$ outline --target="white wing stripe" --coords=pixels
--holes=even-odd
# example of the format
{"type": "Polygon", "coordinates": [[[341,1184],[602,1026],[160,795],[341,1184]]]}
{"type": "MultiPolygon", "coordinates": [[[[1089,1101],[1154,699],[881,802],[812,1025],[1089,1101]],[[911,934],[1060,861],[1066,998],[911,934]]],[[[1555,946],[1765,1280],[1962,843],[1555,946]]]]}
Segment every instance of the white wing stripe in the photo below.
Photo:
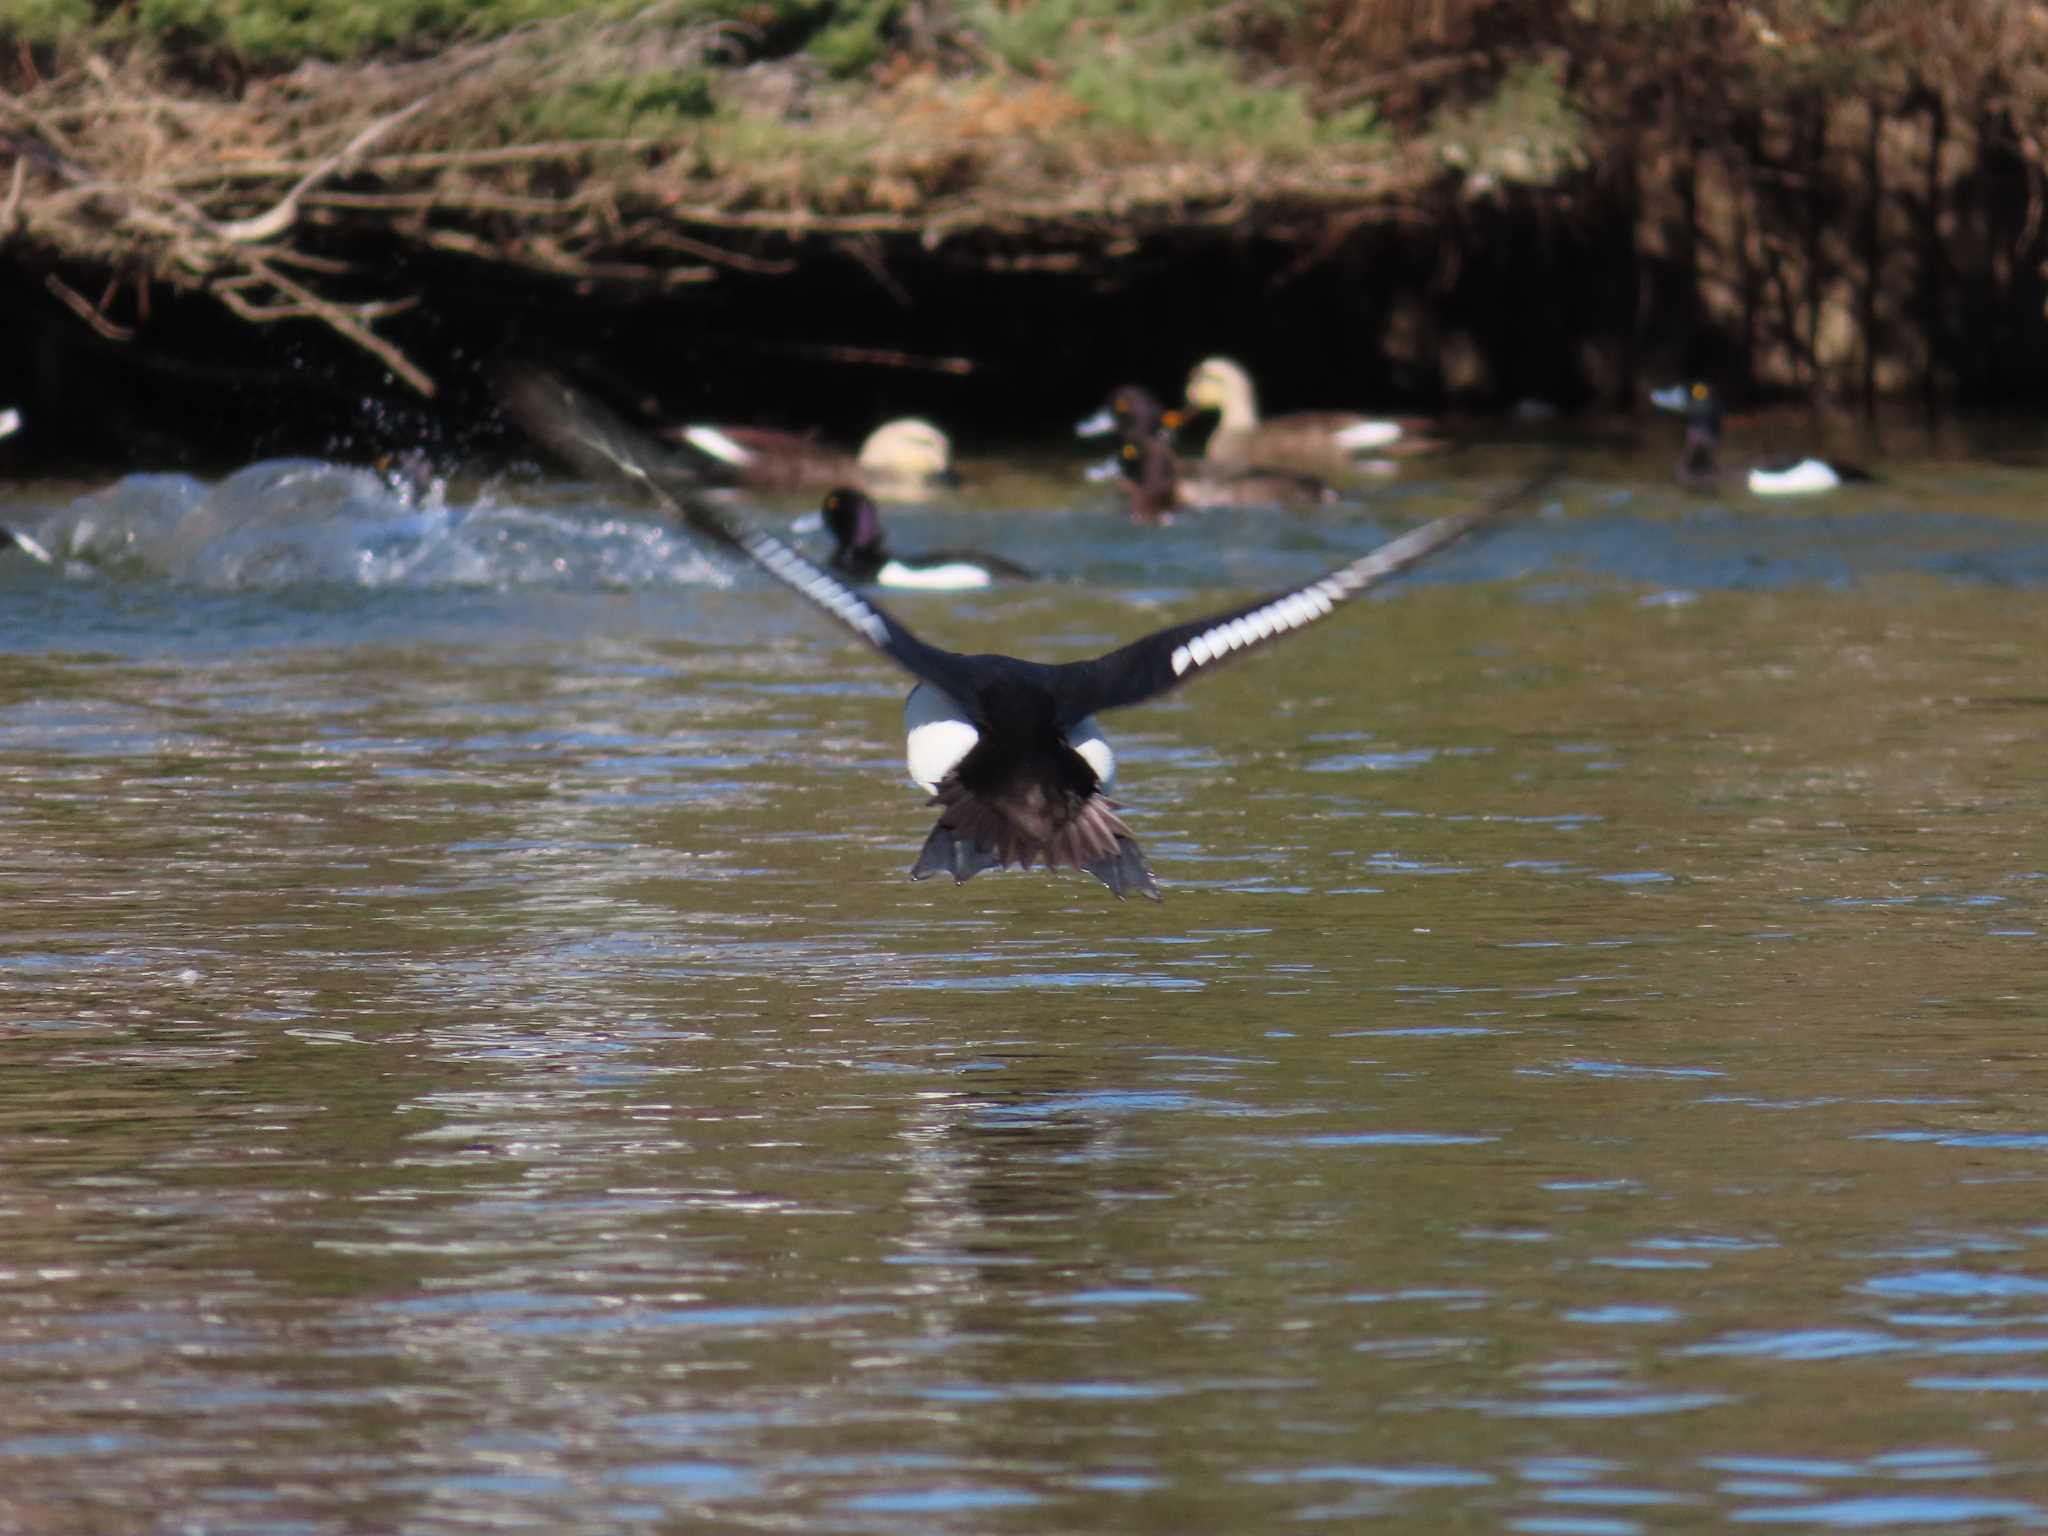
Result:
{"type": "Polygon", "coordinates": [[[781,542],[766,534],[753,534],[743,541],[746,548],[770,573],[857,630],[878,646],[886,643],[889,631],[879,614],[848,587],[814,567],[781,542]]]}
{"type": "Polygon", "coordinates": [[[1169,659],[1175,677],[1274,635],[1287,633],[1333,612],[1336,606],[1445,540],[1445,531],[1439,522],[1397,539],[1311,584],[1200,634],[1174,649],[1169,659]]]}
{"type": "Polygon", "coordinates": [[[1175,676],[1183,675],[1192,667],[1204,665],[1244,647],[1293,630],[1334,611],[1338,603],[1372,584],[1389,566],[1382,549],[1316,582],[1197,636],[1171,652],[1170,665],[1175,676]]]}

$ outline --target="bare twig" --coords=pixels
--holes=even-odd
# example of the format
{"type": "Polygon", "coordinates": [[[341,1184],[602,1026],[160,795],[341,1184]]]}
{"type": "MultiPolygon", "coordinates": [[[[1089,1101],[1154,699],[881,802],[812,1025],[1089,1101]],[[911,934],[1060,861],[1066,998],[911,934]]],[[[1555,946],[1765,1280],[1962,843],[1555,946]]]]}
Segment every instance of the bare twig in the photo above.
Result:
{"type": "Polygon", "coordinates": [[[217,226],[220,236],[236,244],[254,244],[272,240],[289,229],[296,219],[299,201],[313,186],[358,157],[379,139],[421,111],[433,98],[428,94],[396,112],[378,118],[337,151],[306,172],[271,209],[261,215],[217,226]]]}
{"type": "Polygon", "coordinates": [[[399,350],[370,330],[367,320],[398,311],[376,305],[343,306],[325,299],[277,271],[274,266],[251,253],[249,269],[297,306],[298,314],[252,314],[238,290],[216,288],[225,304],[252,319],[299,317],[317,318],[383,362],[393,373],[423,395],[431,398],[438,391],[432,379],[399,350]]]}
{"type": "Polygon", "coordinates": [[[45,288],[75,313],[95,332],[108,340],[126,342],[133,339],[136,332],[113,321],[88,300],[52,273],[45,276],[45,288]]]}
{"type": "Polygon", "coordinates": [[[7,238],[17,227],[21,202],[26,180],[27,162],[25,156],[16,156],[12,169],[9,190],[4,204],[0,204],[0,240],[7,238]]]}

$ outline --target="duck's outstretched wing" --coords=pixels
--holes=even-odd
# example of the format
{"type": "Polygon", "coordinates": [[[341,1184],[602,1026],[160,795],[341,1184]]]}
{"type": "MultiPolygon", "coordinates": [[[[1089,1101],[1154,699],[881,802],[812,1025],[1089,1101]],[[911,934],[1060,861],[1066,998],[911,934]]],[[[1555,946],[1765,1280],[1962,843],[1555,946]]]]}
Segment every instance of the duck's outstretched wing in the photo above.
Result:
{"type": "Polygon", "coordinates": [[[1527,505],[1560,471],[1553,465],[1478,507],[1436,519],[1307,584],[1204,618],[1162,629],[1100,657],[1053,668],[1062,719],[1070,723],[1097,712],[1137,704],[1162,693],[1212,667],[1298,631],[1390,577],[1413,566],[1527,505]]]}
{"type": "Polygon", "coordinates": [[[973,693],[960,657],[921,640],[892,616],[837,577],[815,565],[773,535],[740,527],[709,503],[658,442],[561,377],[529,364],[503,365],[498,374],[499,395],[506,412],[533,437],[585,473],[637,488],[694,532],[744,556],[911,673],[958,699],[971,700],[973,693]]]}

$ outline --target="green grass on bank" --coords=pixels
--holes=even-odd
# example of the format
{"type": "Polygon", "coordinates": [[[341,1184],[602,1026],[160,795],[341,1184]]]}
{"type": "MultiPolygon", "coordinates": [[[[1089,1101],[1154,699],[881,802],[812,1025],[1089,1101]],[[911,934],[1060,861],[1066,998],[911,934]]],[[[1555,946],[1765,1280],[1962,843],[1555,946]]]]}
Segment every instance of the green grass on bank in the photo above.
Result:
{"type": "MultiPolygon", "coordinates": [[[[0,37],[44,47],[88,37],[104,42],[147,37],[193,51],[213,50],[249,69],[279,69],[309,58],[344,62],[380,52],[430,52],[459,39],[495,36],[539,21],[616,20],[654,12],[684,24],[726,22],[738,29],[749,57],[803,56],[834,75],[859,74],[899,51],[979,45],[1021,71],[1037,70],[1104,28],[1127,38],[1172,32],[1175,52],[1202,50],[1202,38],[1263,39],[1267,53],[1297,53],[1320,38],[1341,37],[1382,62],[1431,48],[1581,25],[1607,29],[1674,25],[1729,11],[1723,0],[1240,0],[1227,6],[1205,0],[880,0],[5,0],[0,5],[0,37]]],[[[1793,35],[1853,27],[1899,9],[1904,0],[1755,0],[1741,10],[1761,27],[1793,35]]],[[[2006,5],[2010,0],[1960,0],[1961,7],[2006,5]]]]}
{"type": "Polygon", "coordinates": [[[1367,163],[1422,135],[1447,166],[1497,182],[1552,182],[1591,160],[1582,63],[1654,55],[1669,41],[1715,50],[1730,74],[1788,95],[1976,69],[2010,55],[2015,16],[2041,21],[2039,0],[1956,0],[1931,24],[1917,0],[1622,0],[1068,0],[0,0],[0,68],[58,73],[85,53],[147,50],[167,76],[218,89],[309,61],[421,60],[529,30],[549,66],[461,130],[482,141],[691,136],[711,164],[786,158],[802,163],[795,182],[822,186],[858,177],[860,156],[895,133],[1107,145],[1211,159],[1367,163]]]}

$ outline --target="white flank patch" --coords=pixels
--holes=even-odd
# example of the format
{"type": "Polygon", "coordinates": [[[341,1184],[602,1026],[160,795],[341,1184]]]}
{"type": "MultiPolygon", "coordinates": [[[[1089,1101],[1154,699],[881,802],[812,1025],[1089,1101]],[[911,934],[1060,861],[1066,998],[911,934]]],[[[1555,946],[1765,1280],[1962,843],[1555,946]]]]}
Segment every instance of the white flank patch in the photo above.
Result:
{"type": "Polygon", "coordinates": [[[1840,476],[1831,466],[1820,460],[1808,458],[1786,467],[1771,469],[1753,468],[1748,475],[1748,488],[1754,495],[1785,495],[1808,494],[1834,489],[1841,484],[1840,476]]]}
{"type": "Polygon", "coordinates": [[[905,703],[906,759],[910,779],[929,793],[936,793],[939,782],[972,750],[980,735],[959,704],[948,695],[929,684],[919,683],[910,693],[905,703]]]}
{"type": "Polygon", "coordinates": [[[684,440],[709,456],[736,467],[744,467],[754,462],[755,454],[714,426],[693,425],[685,428],[682,434],[684,440]]]}
{"type": "Polygon", "coordinates": [[[891,559],[881,567],[876,578],[877,584],[899,588],[933,590],[960,590],[986,587],[991,584],[990,572],[979,566],[965,562],[951,562],[937,566],[922,568],[907,567],[891,559]]]}
{"type": "MultiPolygon", "coordinates": [[[[936,793],[938,785],[965,757],[979,740],[979,732],[957,701],[931,684],[919,683],[910,693],[905,703],[906,759],[910,779],[929,793],[936,793]]],[[[1068,744],[1086,761],[1105,791],[1114,783],[1116,771],[1115,754],[1092,716],[1076,724],[1068,733],[1068,744]]]]}
{"type": "Polygon", "coordinates": [[[1392,445],[1405,435],[1403,427],[1396,422],[1380,420],[1366,420],[1339,430],[1335,435],[1337,441],[1349,453],[1369,452],[1392,445]]]}
{"type": "Polygon", "coordinates": [[[1079,723],[1068,732],[1068,742],[1096,774],[1102,789],[1107,790],[1114,782],[1116,769],[1114,752],[1104,737],[1096,720],[1091,715],[1079,723]]]}

